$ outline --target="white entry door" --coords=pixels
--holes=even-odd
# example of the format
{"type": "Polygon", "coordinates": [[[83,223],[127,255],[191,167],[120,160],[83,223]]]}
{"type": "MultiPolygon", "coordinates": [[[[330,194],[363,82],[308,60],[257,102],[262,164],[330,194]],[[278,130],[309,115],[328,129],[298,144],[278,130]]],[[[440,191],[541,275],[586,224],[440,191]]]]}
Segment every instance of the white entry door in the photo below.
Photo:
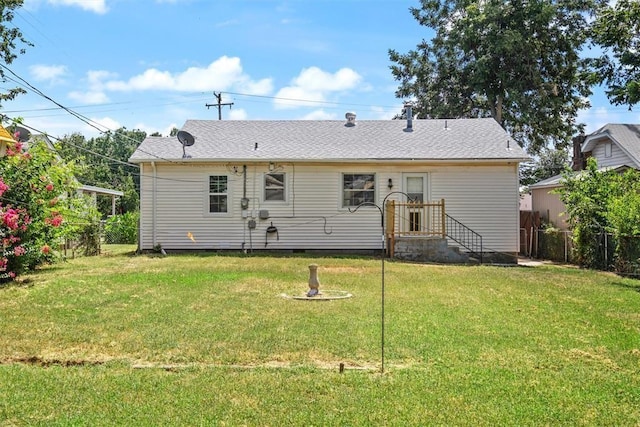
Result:
{"type": "MultiPolygon", "coordinates": [[[[407,173],[403,175],[403,191],[407,194],[408,198],[407,202],[412,203],[421,204],[429,200],[428,195],[428,178],[427,174],[407,173]]],[[[425,209],[417,206],[414,208],[410,208],[406,210],[406,217],[403,219],[407,222],[404,228],[410,232],[415,233],[419,233],[427,229],[428,213],[425,209]]]]}

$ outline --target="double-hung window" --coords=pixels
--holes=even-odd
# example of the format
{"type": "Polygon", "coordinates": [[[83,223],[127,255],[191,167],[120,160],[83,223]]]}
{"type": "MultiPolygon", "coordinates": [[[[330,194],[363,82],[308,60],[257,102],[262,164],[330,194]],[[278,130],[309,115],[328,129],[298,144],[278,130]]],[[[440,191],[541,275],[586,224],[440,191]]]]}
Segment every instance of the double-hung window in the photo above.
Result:
{"type": "Polygon", "coordinates": [[[267,173],[264,177],[264,201],[285,201],[286,191],[286,173],[267,173]]]}
{"type": "Polygon", "coordinates": [[[209,213],[228,213],[228,177],[224,175],[214,175],[209,177],[209,213]]]}
{"type": "Polygon", "coordinates": [[[354,207],[364,203],[375,203],[375,174],[371,173],[366,173],[352,174],[344,173],[342,176],[342,207],[354,207]]]}

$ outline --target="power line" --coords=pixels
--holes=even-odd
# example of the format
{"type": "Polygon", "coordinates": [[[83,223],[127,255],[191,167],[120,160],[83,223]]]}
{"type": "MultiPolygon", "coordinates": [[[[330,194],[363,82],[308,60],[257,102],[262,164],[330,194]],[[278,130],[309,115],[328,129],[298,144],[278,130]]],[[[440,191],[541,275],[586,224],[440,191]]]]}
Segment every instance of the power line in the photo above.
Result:
{"type": "MultiPolygon", "coordinates": [[[[37,133],[44,135],[61,143],[69,145],[77,149],[108,160],[114,163],[134,167],[140,170],[140,165],[127,162],[90,150],[66,140],[46,133],[24,123],[20,123],[20,125],[37,133]]],[[[128,172],[128,174],[132,176],[151,178],[159,180],[188,183],[200,183],[201,181],[159,177],[147,174],[143,174],[134,172],[128,172]]],[[[137,150],[149,155],[156,157],[160,160],[164,160],[171,163],[180,163],[175,161],[163,158],[152,154],[142,150],[138,147],[137,150]]],[[[3,116],[10,120],[14,120],[7,116],[3,116]]],[[[91,164],[87,165],[91,167],[91,164]]]]}
{"type": "Polygon", "coordinates": [[[61,104],[45,94],[37,88],[27,81],[21,77],[5,65],[0,64],[0,66],[6,70],[21,81],[29,88],[37,94],[51,102],[60,108],[66,111],[86,124],[97,130],[101,133],[107,132],[97,126],[104,126],[87,118],[65,106],[61,104]]]}
{"type": "MultiPolygon", "coordinates": [[[[64,106],[50,97],[48,96],[25,80],[3,64],[0,64],[0,66],[8,71],[26,85],[37,94],[48,100],[69,113],[70,114],[97,130],[102,134],[107,135],[114,131],[80,114],[69,108],[64,106]],[[103,126],[107,131],[100,129],[97,125],[103,126]]],[[[173,161],[142,150],[138,147],[138,150],[146,154],[171,163],[176,163],[173,161]]],[[[122,135],[124,138],[134,142],[139,146],[140,141],[133,139],[126,135],[122,135]]],[[[38,132],[46,135],[47,133],[36,130],[38,132]]],[[[117,158],[112,160],[118,160],[117,158]]]]}
{"type": "MultiPolygon", "coordinates": [[[[366,107],[371,108],[372,104],[364,104],[315,100],[298,98],[290,98],[235,92],[225,92],[231,95],[240,96],[250,98],[255,98],[276,101],[283,101],[296,102],[310,104],[318,104],[329,108],[346,107],[366,107]]],[[[120,102],[76,106],[68,108],[87,108],[108,106],[115,105],[131,104],[136,101],[124,101],[120,102]]],[[[19,113],[45,111],[53,111],[61,108],[56,108],[23,109],[19,110],[6,110],[7,113],[19,113]]],[[[195,101],[188,100],[184,101],[168,102],[159,104],[153,103],[154,106],[163,105],[176,105],[190,103],[195,101]]],[[[396,111],[399,106],[392,106],[382,105],[377,107],[383,110],[396,111]]],[[[184,96],[197,98],[201,97],[205,94],[202,92],[184,96]]],[[[218,107],[217,103],[212,104],[205,104],[205,106],[212,107],[218,107]]],[[[220,99],[221,106],[232,105],[235,103],[222,103],[220,99]]],[[[117,111],[122,111],[122,109],[117,110],[99,110],[100,112],[117,111]]],[[[133,108],[144,108],[144,106],[133,108]]],[[[217,95],[215,91],[213,95],[217,95]]],[[[154,98],[157,99],[164,99],[162,98],[154,98]]]]}
{"type": "MultiPolygon", "coordinates": [[[[46,133],[23,123],[20,123],[20,125],[33,131],[46,136],[64,144],[69,145],[79,150],[84,151],[96,156],[101,157],[116,163],[139,168],[139,165],[127,162],[114,158],[105,155],[91,150],[80,146],[46,133]]],[[[4,117],[10,120],[15,120],[5,115],[4,117]]]]}

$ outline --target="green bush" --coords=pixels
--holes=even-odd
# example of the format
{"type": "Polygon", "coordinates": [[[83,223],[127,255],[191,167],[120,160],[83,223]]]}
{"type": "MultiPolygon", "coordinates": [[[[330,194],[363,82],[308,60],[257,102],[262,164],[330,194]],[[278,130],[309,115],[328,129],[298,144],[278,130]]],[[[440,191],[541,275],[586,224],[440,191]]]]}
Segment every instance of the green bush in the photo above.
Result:
{"type": "Polygon", "coordinates": [[[137,243],[138,231],[139,212],[127,212],[127,213],[110,217],[105,224],[105,243],[110,244],[133,244],[137,243]]]}
{"type": "Polygon", "coordinates": [[[540,230],[538,234],[538,257],[544,259],[560,262],[569,262],[573,261],[573,243],[571,235],[567,235],[567,232],[551,227],[547,227],[540,230]]]}

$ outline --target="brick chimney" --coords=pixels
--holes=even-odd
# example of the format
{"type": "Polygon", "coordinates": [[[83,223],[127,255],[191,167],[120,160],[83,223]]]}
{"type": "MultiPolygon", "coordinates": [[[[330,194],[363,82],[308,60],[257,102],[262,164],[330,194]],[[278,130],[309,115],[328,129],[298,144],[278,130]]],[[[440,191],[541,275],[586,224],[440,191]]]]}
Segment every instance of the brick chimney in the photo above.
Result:
{"type": "Polygon", "coordinates": [[[578,135],[572,139],[573,145],[572,170],[577,171],[586,169],[586,162],[587,158],[591,156],[591,152],[585,153],[582,152],[581,147],[586,138],[586,135],[578,135]]]}

